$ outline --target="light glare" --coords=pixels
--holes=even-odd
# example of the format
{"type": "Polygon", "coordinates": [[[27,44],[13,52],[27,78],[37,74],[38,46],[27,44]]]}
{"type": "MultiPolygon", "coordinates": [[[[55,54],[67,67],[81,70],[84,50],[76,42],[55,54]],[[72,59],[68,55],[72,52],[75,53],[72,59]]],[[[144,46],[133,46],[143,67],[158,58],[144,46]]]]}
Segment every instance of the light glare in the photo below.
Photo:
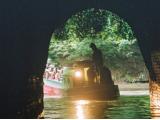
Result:
{"type": "Polygon", "coordinates": [[[80,78],[82,75],[83,74],[79,71],[76,71],[75,74],[76,77],[80,78]]]}

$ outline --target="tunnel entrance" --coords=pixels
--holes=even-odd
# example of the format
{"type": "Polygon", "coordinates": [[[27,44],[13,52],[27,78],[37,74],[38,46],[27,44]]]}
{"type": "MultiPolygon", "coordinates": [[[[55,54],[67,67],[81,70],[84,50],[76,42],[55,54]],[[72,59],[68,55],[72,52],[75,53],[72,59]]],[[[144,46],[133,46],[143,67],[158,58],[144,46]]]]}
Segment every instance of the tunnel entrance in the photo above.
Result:
{"type": "MultiPolygon", "coordinates": [[[[147,71],[140,51],[138,45],[137,40],[130,26],[125,21],[115,14],[109,11],[100,9],[95,9],[91,8],[80,12],[74,15],[69,19],[60,27],[55,30],[52,35],[48,55],[48,60],[45,71],[44,76],[44,113],[46,117],[53,118],[61,118],[63,115],[63,118],[72,118],[70,115],[73,115],[73,118],[77,118],[81,117],[86,118],[113,118],[113,114],[111,113],[111,117],[106,117],[109,115],[104,114],[105,110],[112,109],[107,106],[110,105],[107,101],[103,102],[98,101],[93,101],[81,100],[68,102],[68,100],[64,91],[70,88],[71,84],[68,80],[70,79],[72,69],[76,62],[79,61],[92,60],[92,51],[89,47],[90,43],[95,43],[97,47],[103,52],[104,65],[110,69],[112,74],[112,78],[115,83],[119,85],[120,93],[121,97],[117,100],[121,102],[128,100],[130,95],[133,95],[131,99],[135,100],[139,100],[148,99],[148,71],[147,71]],[[97,112],[93,111],[90,106],[96,105],[97,112]],[[88,112],[92,112],[98,116],[89,115],[88,112]],[[55,108],[56,105],[60,106],[55,109],[49,109],[53,106],[55,108]],[[88,105],[89,111],[83,111],[88,105]],[[71,112],[64,113],[66,109],[71,112]],[[61,110],[55,113],[57,109],[61,110]],[[137,96],[139,92],[141,96],[137,96]],[[71,110],[73,106],[75,109],[71,110]],[[97,111],[100,110],[101,112],[97,111]]],[[[142,106],[145,105],[147,106],[147,114],[141,115],[144,119],[149,117],[149,103],[144,102],[142,106]]],[[[136,116],[124,116],[124,118],[139,118],[138,112],[136,116]]],[[[114,108],[114,103],[117,106],[118,103],[114,101],[111,106],[114,108]]],[[[78,72],[77,75],[81,75],[78,72]]],[[[132,105],[130,109],[132,109],[132,105]]]]}

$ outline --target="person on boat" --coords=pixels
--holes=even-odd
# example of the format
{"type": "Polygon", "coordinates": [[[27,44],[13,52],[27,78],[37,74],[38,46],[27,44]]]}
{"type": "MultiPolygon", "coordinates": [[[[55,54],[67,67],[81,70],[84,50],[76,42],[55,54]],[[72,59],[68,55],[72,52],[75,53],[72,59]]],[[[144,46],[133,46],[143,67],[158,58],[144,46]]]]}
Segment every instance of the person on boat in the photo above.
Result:
{"type": "Polygon", "coordinates": [[[99,77],[100,75],[100,81],[102,78],[101,77],[101,73],[103,66],[103,56],[101,50],[97,48],[95,44],[93,42],[92,44],[91,42],[90,47],[93,51],[92,58],[92,60],[95,66],[97,74],[98,74],[99,77]]]}
{"type": "Polygon", "coordinates": [[[48,79],[49,77],[49,70],[50,72],[49,67],[48,65],[45,70],[45,79],[48,79]]]}
{"type": "Polygon", "coordinates": [[[59,81],[60,79],[60,74],[58,70],[55,74],[55,80],[59,81]]]}
{"type": "Polygon", "coordinates": [[[50,68],[49,74],[49,78],[50,80],[54,80],[54,76],[55,72],[54,74],[54,68],[52,68],[54,67],[50,68]]]}

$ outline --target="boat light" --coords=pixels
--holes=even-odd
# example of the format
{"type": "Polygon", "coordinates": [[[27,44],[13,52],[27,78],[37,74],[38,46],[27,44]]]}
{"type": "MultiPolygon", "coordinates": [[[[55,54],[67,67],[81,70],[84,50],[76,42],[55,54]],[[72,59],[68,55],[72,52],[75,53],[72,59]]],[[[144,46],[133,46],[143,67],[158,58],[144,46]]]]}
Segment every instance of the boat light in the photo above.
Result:
{"type": "Polygon", "coordinates": [[[75,77],[79,78],[83,76],[82,75],[81,71],[76,71],[75,73],[75,77]]]}

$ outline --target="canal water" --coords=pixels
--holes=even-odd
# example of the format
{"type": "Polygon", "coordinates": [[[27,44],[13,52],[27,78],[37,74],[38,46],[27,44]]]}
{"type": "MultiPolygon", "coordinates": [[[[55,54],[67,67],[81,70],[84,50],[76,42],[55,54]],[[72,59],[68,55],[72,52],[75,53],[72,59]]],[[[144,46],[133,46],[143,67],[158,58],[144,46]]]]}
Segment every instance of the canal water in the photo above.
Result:
{"type": "Polygon", "coordinates": [[[117,100],[107,101],[98,101],[94,100],[90,101],[86,100],[75,100],[77,101],[70,100],[67,98],[45,98],[44,101],[44,115],[46,119],[104,119],[148,119],[152,118],[150,117],[149,100],[149,96],[143,96],[145,95],[141,96],[120,96],[117,100]]]}

